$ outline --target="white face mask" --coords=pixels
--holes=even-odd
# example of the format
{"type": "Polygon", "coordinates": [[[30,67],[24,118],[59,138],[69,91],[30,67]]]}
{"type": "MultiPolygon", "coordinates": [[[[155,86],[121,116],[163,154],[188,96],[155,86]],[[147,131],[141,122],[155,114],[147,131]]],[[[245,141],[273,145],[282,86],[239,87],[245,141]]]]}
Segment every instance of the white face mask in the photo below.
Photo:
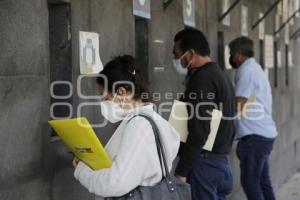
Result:
{"type": "Polygon", "coordinates": [[[108,100],[106,101],[100,102],[101,109],[101,113],[108,121],[112,123],[116,123],[122,120],[126,117],[126,113],[118,104],[113,102],[113,101],[108,100]]]}
{"type": "Polygon", "coordinates": [[[188,73],[188,69],[183,67],[181,63],[181,59],[173,59],[173,65],[175,69],[179,75],[184,75],[185,77],[188,73]]]}
{"type": "Polygon", "coordinates": [[[183,75],[185,75],[185,77],[188,73],[188,68],[191,66],[192,62],[191,60],[190,63],[185,67],[182,66],[181,61],[183,57],[187,54],[187,52],[185,53],[178,59],[173,59],[173,65],[178,74],[183,75]]]}

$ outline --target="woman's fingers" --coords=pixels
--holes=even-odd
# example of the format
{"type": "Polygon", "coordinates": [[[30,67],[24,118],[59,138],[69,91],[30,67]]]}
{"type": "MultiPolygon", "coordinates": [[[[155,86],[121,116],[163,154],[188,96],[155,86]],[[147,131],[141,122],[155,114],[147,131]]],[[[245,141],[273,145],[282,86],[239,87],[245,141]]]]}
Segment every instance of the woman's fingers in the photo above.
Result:
{"type": "Polygon", "coordinates": [[[72,162],[74,167],[76,168],[78,164],[80,161],[77,157],[74,157],[73,162],[72,162]]]}

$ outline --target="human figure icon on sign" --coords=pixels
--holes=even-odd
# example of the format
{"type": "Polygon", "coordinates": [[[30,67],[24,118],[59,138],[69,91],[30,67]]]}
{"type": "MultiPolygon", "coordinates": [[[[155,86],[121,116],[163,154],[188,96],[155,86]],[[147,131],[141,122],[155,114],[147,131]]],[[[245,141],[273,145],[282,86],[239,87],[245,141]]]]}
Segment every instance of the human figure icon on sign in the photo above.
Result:
{"type": "Polygon", "coordinates": [[[190,0],[186,0],[186,12],[188,17],[191,17],[192,13],[192,1],[190,0]]]}
{"type": "Polygon", "coordinates": [[[133,15],[136,16],[148,19],[151,19],[151,4],[150,0],[132,0],[133,4],[133,15]]]}
{"type": "Polygon", "coordinates": [[[101,71],[103,70],[103,65],[100,58],[99,43],[99,34],[97,33],[88,32],[80,31],[79,36],[79,41],[80,61],[80,74],[97,74],[101,71]]]}
{"type": "Polygon", "coordinates": [[[139,0],[140,5],[143,6],[145,5],[146,0],[139,0]]]}
{"type": "Polygon", "coordinates": [[[191,27],[195,27],[195,0],[184,0],[183,3],[183,11],[184,25],[191,27]]]}
{"type": "Polygon", "coordinates": [[[96,59],[95,49],[92,43],[92,39],[88,38],[86,39],[86,43],[83,49],[83,61],[85,68],[86,72],[84,73],[92,73],[93,71],[93,66],[94,66],[96,62],[95,58],[96,59]]]}

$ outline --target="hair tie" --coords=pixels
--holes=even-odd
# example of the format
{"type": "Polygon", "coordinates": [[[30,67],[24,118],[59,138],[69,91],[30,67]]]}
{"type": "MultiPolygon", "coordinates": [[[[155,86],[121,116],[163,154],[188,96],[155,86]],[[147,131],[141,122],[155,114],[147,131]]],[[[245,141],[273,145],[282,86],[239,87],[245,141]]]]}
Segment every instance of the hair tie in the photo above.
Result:
{"type": "Polygon", "coordinates": [[[136,75],[136,72],[134,68],[133,72],[129,71],[127,72],[134,76],[136,75]]]}

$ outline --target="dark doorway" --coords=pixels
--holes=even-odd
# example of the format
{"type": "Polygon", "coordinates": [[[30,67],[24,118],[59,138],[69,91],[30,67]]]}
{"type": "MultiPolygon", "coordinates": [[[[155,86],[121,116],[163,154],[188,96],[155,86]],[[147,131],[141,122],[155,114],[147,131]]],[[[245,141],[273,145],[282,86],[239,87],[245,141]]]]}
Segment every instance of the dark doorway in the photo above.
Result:
{"type": "Polygon", "coordinates": [[[259,40],[259,61],[261,65],[262,69],[265,69],[264,54],[264,41],[263,40],[259,40]]]}
{"type": "Polygon", "coordinates": [[[225,58],[224,51],[225,53],[224,38],[224,32],[222,31],[218,31],[218,61],[220,66],[224,71],[225,67],[225,58]]]}
{"type": "Polygon", "coordinates": [[[278,48],[278,42],[276,41],[274,41],[274,87],[277,88],[278,86],[278,54],[277,56],[278,48]]]}
{"type": "Polygon", "coordinates": [[[142,18],[138,17],[135,17],[135,55],[137,63],[140,68],[140,72],[144,80],[148,85],[149,82],[149,35],[148,37],[149,33],[148,23],[147,19],[142,18]]]}
{"type": "Polygon", "coordinates": [[[72,71],[71,32],[71,28],[70,4],[66,3],[48,3],[49,15],[49,34],[50,56],[50,82],[51,84],[55,83],[52,92],[51,97],[51,104],[53,107],[51,116],[57,118],[64,118],[69,117],[72,113],[72,96],[67,94],[72,94],[72,88],[70,87],[72,83],[72,71]],[[66,83],[60,83],[56,81],[63,81],[66,83]]]}
{"type": "Polygon", "coordinates": [[[289,45],[286,44],[285,47],[285,81],[287,87],[289,84],[289,45]]]}

